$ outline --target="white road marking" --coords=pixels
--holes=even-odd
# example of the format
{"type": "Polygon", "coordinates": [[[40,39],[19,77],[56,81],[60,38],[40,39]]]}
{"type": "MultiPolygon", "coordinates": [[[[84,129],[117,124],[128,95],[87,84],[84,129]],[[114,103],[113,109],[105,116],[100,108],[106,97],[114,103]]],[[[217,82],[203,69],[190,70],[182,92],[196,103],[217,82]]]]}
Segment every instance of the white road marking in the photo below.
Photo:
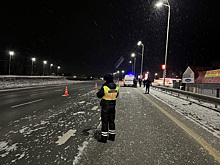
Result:
{"type": "Polygon", "coordinates": [[[33,96],[43,94],[50,93],[48,92],[44,92],[42,93],[38,93],[30,95],[31,96],[33,96]]]}
{"type": "Polygon", "coordinates": [[[29,104],[41,101],[44,99],[39,99],[37,100],[36,100],[28,102],[22,104],[11,106],[11,108],[15,108],[18,107],[29,104]]]}
{"type": "Polygon", "coordinates": [[[54,90],[57,91],[64,91],[62,90],[54,90]]]}
{"type": "Polygon", "coordinates": [[[97,110],[98,106],[94,106],[91,110],[97,110]]]}
{"type": "Polygon", "coordinates": [[[86,88],[82,88],[80,89],[78,90],[80,91],[85,89],[86,88]]]}
{"type": "Polygon", "coordinates": [[[59,139],[56,143],[59,145],[61,145],[65,143],[76,131],[77,130],[71,130],[73,129],[70,130],[61,137],[59,139]]]}

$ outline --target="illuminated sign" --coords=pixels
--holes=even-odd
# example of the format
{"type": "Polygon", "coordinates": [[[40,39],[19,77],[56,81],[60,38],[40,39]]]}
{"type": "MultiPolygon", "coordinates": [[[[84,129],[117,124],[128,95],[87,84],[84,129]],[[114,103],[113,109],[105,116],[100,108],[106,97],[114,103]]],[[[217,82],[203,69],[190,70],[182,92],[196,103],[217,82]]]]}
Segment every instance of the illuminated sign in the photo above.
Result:
{"type": "Polygon", "coordinates": [[[185,79],[186,82],[191,82],[193,80],[189,79],[185,79]]]}
{"type": "Polygon", "coordinates": [[[207,71],[205,75],[205,77],[220,77],[220,70],[210,70],[212,71],[207,71]]]}
{"type": "Polygon", "coordinates": [[[184,83],[195,83],[194,78],[183,78],[182,81],[184,83]]]}
{"type": "Polygon", "coordinates": [[[161,66],[162,70],[166,69],[165,68],[165,65],[164,64],[161,66]]]}

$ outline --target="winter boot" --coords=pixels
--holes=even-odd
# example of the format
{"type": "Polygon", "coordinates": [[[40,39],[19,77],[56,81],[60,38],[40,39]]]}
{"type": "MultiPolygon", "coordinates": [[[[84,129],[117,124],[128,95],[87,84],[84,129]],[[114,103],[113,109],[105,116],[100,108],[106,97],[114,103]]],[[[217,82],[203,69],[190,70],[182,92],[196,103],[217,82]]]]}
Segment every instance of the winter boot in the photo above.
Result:
{"type": "Polygon", "coordinates": [[[115,141],[115,134],[109,134],[108,140],[115,141]]]}
{"type": "Polygon", "coordinates": [[[101,138],[97,141],[99,142],[106,143],[107,141],[107,136],[101,136],[101,138]]]}

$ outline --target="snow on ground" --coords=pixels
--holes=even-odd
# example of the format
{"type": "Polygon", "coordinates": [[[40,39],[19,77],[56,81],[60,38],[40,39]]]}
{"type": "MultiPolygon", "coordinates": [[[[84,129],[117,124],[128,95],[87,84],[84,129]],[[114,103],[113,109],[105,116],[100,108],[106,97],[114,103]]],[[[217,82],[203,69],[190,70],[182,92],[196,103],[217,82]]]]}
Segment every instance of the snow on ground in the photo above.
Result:
{"type": "Polygon", "coordinates": [[[34,86],[52,85],[57,84],[67,84],[81,82],[79,81],[75,81],[67,80],[63,77],[59,76],[0,76],[0,90],[15,88],[33,87],[34,86]]]}
{"type": "Polygon", "coordinates": [[[205,128],[219,138],[220,138],[220,114],[219,109],[215,108],[213,104],[203,103],[201,104],[203,105],[198,105],[202,103],[199,103],[198,101],[191,99],[186,99],[186,97],[182,96],[178,97],[152,88],[151,87],[150,94],[158,99],[159,99],[180,113],[186,116],[195,122],[199,124],[205,128]]]}

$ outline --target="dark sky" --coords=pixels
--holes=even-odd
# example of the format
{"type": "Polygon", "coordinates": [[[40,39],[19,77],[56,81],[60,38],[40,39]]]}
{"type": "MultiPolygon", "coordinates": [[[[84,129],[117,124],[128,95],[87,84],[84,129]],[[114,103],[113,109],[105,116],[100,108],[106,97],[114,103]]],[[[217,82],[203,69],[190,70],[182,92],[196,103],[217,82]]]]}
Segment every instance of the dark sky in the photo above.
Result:
{"type": "MultiPolygon", "coordinates": [[[[162,75],[161,66],[164,62],[167,21],[167,16],[168,8],[164,6],[159,9],[155,7],[156,0],[120,0],[114,1],[92,0],[87,0],[75,1],[71,0],[55,1],[24,1],[20,0],[12,1],[8,0],[7,4],[1,2],[0,9],[0,46],[1,58],[4,58],[5,52],[12,49],[16,51],[18,56],[25,56],[28,58],[35,56],[39,61],[44,59],[56,65],[60,65],[63,73],[90,75],[88,74],[101,75],[108,72],[114,72],[118,70],[124,70],[128,72],[132,66],[128,63],[131,59],[131,53],[141,53],[141,48],[137,46],[137,42],[141,40],[145,46],[144,57],[144,67],[143,71],[148,71],[153,74],[156,72],[162,75]],[[117,62],[122,56],[124,60],[120,66],[116,69],[117,62]]],[[[168,55],[167,68],[168,75],[174,72],[178,75],[185,70],[188,65],[212,66],[220,66],[220,57],[218,53],[219,27],[218,1],[198,0],[200,1],[184,0],[170,0],[171,12],[168,55]]],[[[140,66],[141,56],[137,56],[137,72],[140,72],[140,66]]]]}

